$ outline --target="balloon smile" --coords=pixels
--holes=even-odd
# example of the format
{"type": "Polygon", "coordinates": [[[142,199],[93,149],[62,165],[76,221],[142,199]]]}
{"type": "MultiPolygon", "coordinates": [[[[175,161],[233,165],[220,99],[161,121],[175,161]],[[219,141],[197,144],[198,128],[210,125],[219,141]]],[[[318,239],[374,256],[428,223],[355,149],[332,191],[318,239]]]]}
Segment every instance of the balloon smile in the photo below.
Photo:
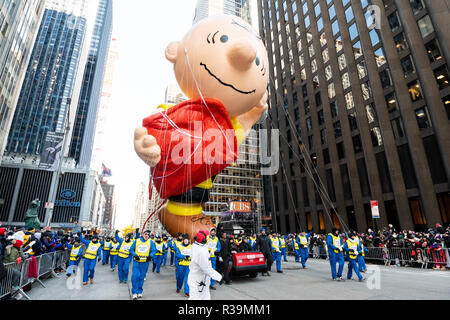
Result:
{"type": "Polygon", "coordinates": [[[219,78],[210,71],[204,63],[200,62],[200,65],[204,67],[206,71],[220,83],[225,86],[231,87],[234,90],[240,93],[245,94],[251,94],[256,92],[256,89],[254,89],[251,91],[243,91],[236,88],[233,85],[226,83],[219,78]]]}

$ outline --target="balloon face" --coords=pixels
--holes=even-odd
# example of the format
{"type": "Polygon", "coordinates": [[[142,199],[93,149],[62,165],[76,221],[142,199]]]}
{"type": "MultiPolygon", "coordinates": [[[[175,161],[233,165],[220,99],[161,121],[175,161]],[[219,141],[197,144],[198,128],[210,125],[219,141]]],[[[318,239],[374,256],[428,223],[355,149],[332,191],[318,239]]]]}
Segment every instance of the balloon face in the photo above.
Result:
{"type": "Polygon", "coordinates": [[[233,16],[221,15],[205,19],[196,24],[180,42],[173,42],[166,48],[166,56],[174,65],[175,74],[180,87],[187,96],[192,99],[201,98],[213,98],[222,101],[231,118],[245,113],[256,106],[266,102],[261,100],[265,94],[269,77],[267,52],[261,39],[250,25],[240,18],[233,16]]]}

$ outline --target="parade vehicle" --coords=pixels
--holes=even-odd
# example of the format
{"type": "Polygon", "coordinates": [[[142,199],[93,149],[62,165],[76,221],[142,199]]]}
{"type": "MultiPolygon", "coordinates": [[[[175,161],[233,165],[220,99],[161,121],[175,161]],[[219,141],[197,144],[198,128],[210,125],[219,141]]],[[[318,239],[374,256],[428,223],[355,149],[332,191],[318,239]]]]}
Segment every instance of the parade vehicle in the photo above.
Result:
{"type": "Polygon", "coordinates": [[[239,252],[233,254],[232,260],[232,264],[230,267],[230,274],[233,276],[239,276],[248,275],[252,278],[256,277],[258,272],[263,272],[267,269],[266,261],[264,255],[260,252],[239,252]]]}

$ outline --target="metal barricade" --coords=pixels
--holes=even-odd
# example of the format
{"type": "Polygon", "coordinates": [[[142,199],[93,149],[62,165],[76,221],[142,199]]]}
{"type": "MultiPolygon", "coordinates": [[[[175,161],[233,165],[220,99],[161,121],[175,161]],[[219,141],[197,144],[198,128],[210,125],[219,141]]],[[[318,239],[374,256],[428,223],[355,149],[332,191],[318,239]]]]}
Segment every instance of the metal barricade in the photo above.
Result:
{"type": "Polygon", "coordinates": [[[6,271],[6,277],[0,281],[0,299],[19,290],[20,286],[23,263],[17,264],[16,262],[13,262],[5,264],[6,271]]]}

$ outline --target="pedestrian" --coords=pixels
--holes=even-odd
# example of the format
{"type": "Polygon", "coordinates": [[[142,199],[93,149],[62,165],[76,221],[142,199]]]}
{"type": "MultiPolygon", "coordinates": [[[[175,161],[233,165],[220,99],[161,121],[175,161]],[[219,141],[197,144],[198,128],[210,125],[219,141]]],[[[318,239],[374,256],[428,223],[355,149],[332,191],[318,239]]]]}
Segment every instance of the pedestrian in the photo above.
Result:
{"type": "Polygon", "coordinates": [[[110,262],[111,272],[114,272],[117,265],[118,255],[119,247],[120,243],[117,241],[116,237],[113,237],[110,249],[110,262]]]}
{"type": "Polygon", "coordinates": [[[102,247],[97,235],[93,235],[92,239],[91,241],[84,239],[80,232],[79,236],[82,243],[86,246],[86,250],[84,256],[84,264],[83,281],[83,285],[88,285],[88,278],[91,284],[95,283],[94,282],[94,276],[95,270],[96,260],[100,261],[101,247],[102,247]]]}
{"type": "Polygon", "coordinates": [[[259,236],[257,240],[257,247],[260,252],[264,255],[266,262],[267,267],[265,271],[261,272],[264,277],[265,275],[270,276],[269,270],[272,263],[272,255],[270,241],[266,234],[265,229],[266,228],[262,228],[259,236]]]}
{"type": "Polygon", "coordinates": [[[111,239],[110,237],[106,237],[106,241],[104,241],[103,246],[102,263],[102,265],[105,265],[109,263],[110,252],[111,246],[111,239]]]}
{"type": "Polygon", "coordinates": [[[362,253],[361,254],[357,256],[357,262],[359,271],[364,273],[365,272],[367,271],[367,267],[366,266],[364,256],[365,258],[365,252],[368,252],[368,250],[364,245],[362,239],[361,240],[360,236],[356,236],[356,239],[361,248],[362,253]]]}
{"type": "MultiPolygon", "coordinates": [[[[270,237],[270,242],[272,254],[272,263],[276,261],[276,265],[277,273],[282,273],[281,266],[281,256],[280,241],[275,231],[272,232],[272,237],[270,237]]],[[[271,265],[269,269],[270,271],[271,267],[271,265]]]]}
{"type": "Polygon", "coordinates": [[[116,229],[115,238],[119,244],[117,257],[118,275],[119,279],[119,283],[127,283],[129,272],[129,266],[131,261],[130,250],[133,243],[132,236],[130,233],[126,234],[122,240],[118,235],[119,231],[116,229]]]}
{"type": "Polygon", "coordinates": [[[356,274],[358,277],[359,281],[361,281],[365,280],[364,278],[359,271],[359,269],[356,262],[357,260],[358,255],[362,254],[361,246],[356,238],[356,233],[352,232],[349,233],[349,238],[345,243],[343,247],[348,256],[348,268],[347,279],[350,280],[352,279],[352,271],[354,270],[356,274]]]}
{"type": "Polygon", "coordinates": [[[149,260],[150,262],[156,252],[156,248],[153,242],[150,238],[150,231],[146,230],[141,237],[136,239],[132,245],[130,249],[130,253],[133,257],[132,276],[132,299],[134,300],[142,297],[143,289],[143,285],[149,265],[149,260]]]}
{"type": "Polygon", "coordinates": [[[286,237],[288,236],[279,235],[280,246],[281,254],[282,258],[283,256],[283,261],[288,262],[287,258],[286,241],[286,237]]]}
{"type": "Polygon", "coordinates": [[[295,262],[300,262],[300,241],[297,236],[294,235],[294,239],[292,240],[294,252],[295,258],[295,262]]]}
{"type": "Polygon", "coordinates": [[[165,248],[163,254],[163,266],[166,266],[167,257],[169,248],[169,243],[168,238],[166,234],[163,234],[163,241],[165,248]]]}
{"type": "Polygon", "coordinates": [[[256,233],[253,233],[253,235],[249,237],[249,243],[252,248],[252,251],[256,250],[256,243],[257,237],[256,233]]]}
{"type": "Polygon", "coordinates": [[[306,264],[307,259],[308,261],[309,255],[309,250],[308,246],[309,240],[311,233],[306,234],[306,233],[307,232],[303,231],[297,237],[296,241],[298,241],[299,248],[301,258],[301,262],[303,269],[307,269],[306,264]]]}
{"type": "Polygon", "coordinates": [[[189,287],[188,283],[189,267],[191,259],[192,251],[192,246],[190,242],[188,234],[184,234],[182,243],[177,247],[175,248],[176,252],[176,257],[178,260],[179,266],[178,264],[179,272],[177,273],[176,284],[176,292],[179,293],[184,284],[184,293],[186,297],[189,297],[189,287]]]}
{"type": "Polygon", "coordinates": [[[221,274],[214,270],[211,265],[209,251],[206,245],[207,239],[209,232],[205,230],[200,230],[194,237],[195,242],[192,246],[192,252],[191,261],[189,267],[188,283],[190,292],[189,300],[211,300],[209,287],[210,279],[212,278],[219,282],[222,278],[221,274]]]}
{"type": "Polygon", "coordinates": [[[229,269],[229,265],[232,260],[232,255],[230,245],[230,240],[227,236],[226,232],[222,232],[220,241],[221,249],[219,253],[219,260],[218,264],[220,272],[223,276],[223,280],[227,285],[231,284],[229,269]]]}
{"type": "Polygon", "coordinates": [[[65,245],[70,251],[69,262],[69,266],[67,269],[67,275],[69,278],[72,274],[76,274],[78,267],[82,257],[82,248],[80,238],[76,237],[78,238],[75,238],[73,244],[66,242],[65,245]]]}
{"type": "Polygon", "coordinates": [[[157,235],[154,244],[156,248],[156,252],[154,256],[153,263],[152,272],[153,272],[160,273],[160,268],[163,261],[164,249],[165,251],[166,247],[162,240],[161,236],[157,235]]]}
{"type": "Polygon", "coordinates": [[[253,251],[253,249],[249,242],[249,238],[248,236],[244,236],[241,244],[239,250],[241,252],[249,252],[253,251]]]}
{"type": "MultiPolygon", "coordinates": [[[[220,243],[219,239],[216,236],[216,229],[211,227],[210,232],[210,233],[207,238],[207,246],[210,254],[210,258],[211,264],[213,269],[216,270],[216,257],[220,251],[221,250],[220,243]]],[[[214,279],[211,279],[210,285],[210,289],[215,290],[214,283],[215,285],[214,279]]]]}
{"type": "Polygon", "coordinates": [[[332,278],[334,280],[342,281],[342,274],[344,266],[343,247],[343,243],[341,237],[339,236],[340,230],[333,226],[332,232],[327,235],[326,241],[328,249],[332,278]],[[339,267],[336,274],[336,263],[338,263],[339,267]]]}

